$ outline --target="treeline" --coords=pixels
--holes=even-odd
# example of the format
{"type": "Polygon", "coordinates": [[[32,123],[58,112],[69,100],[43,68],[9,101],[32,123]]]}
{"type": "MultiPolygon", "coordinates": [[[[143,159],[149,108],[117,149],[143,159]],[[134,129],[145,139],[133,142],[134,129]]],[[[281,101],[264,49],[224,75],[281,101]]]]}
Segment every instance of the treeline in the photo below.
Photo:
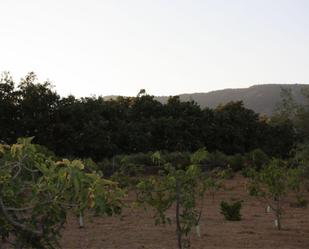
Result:
{"type": "Polygon", "coordinates": [[[60,97],[49,82],[38,83],[34,73],[30,73],[16,85],[9,74],[4,74],[0,82],[0,139],[4,142],[10,144],[15,143],[18,137],[35,136],[34,142],[45,146],[60,156],[87,158],[91,158],[97,161],[119,154],[127,154],[152,151],[194,151],[205,146],[209,152],[220,151],[228,155],[239,153],[245,153],[259,148],[271,156],[286,157],[295,143],[297,133],[292,123],[287,120],[283,122],[272,122],[268,117],[261,117],[256,113],[244,107],[242,102],[232,102],[213,109],[202,109],[193,101],[181,102],[177,96],[170,97],[167,103],[163,104],[155,100],[153,96],[148,95],[144,92],[140,92],[136,97],[120,97],[115,100],[106,101],[101,97],[93,97],[77,98],[73,96],[60,97]]]}

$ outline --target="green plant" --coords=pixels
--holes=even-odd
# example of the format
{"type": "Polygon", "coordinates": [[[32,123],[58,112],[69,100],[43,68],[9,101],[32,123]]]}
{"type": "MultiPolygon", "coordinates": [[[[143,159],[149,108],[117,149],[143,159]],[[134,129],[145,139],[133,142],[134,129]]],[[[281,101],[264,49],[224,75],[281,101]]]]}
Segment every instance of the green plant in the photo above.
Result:
{"type": "Polygon", "coordinates": [[[230,167],[228,165],[228,167],[219,171],[218,172],[217,174],[219,178],[224,179],[232,179],[234,177],[234,173],[230,167]]]}
{"type": "Polygon", "coordinates": [[[242,155],[240,154],[234,154],[236,155],[229,156],[228,159],[228,163],[230,166],[230,167],[234,172],[242,170],[244,165],[244,159],[242,155]]]}
{"type": "Polygon", "coordinates": [[[268,164],[270,160],[266,153],[265,153],[260,149],[256,149],[246,154],[245,159],[246,168],[247,167],[252,167],[257,170],[259,170],[263,168],[264,166],[268,164]]]}
{"type": "Polygon", "coordinates": [[[202,148],[198,150],[192,154],[190,158],[191,162],[191,163],[196,164],[201,164],[205,163],[210,160],[209,159],[210,153],[205,149],[207,148],[202,148]]]}
{"type": "Polygon", "coordinates": [[[215,151],[209,154],[209,162],[212,167],[225,167],[228,163],[228,158],[225,154],[220,151],[215,151]]]}
{"type": "Polygon", "coordinates": [[[300,175],[303,186],[309,193],[309,143],[305,143],[297,146],[293,152],[292,165],[298,168],[303,172],[300,175]]]}
{"type": "Polygon", "coordinates": [[[306,171],[304,167],[303,166],[299,166],[297,167],[288,169],[288,183],[289,187],[295,194],[296,198],[296,202],[291,204],[291,206],[296,207],[306,207],[307,205],[307,201],[304,197],[304,192],[305,188],[304,184],[307,179],[306,178],[305,174],[306,171]]]}
{"type": "Polygon", "coordinates": [[[265,202],[275,214],[275,224],[279,231],[281,228],[281,219],[283,212],[283,200],[286,195],[289,188],[289,173],[286,162],[278,159],[272,159],[269,164],[264,167],[259,171],[252,172],[251,178],[249,186],[249,193],[254,196],[265,202]]]}
{"type": "Polygon", "coordinates": [[[244,201],[237,201],[233,203],[228,203],[224,201],[222,201],[220,205],[221,209],[221,214],[223,214],[226,220],[231,221],[237,221],[241,220],[241,216],[240,211],[242,207],[242,202],[244,201]]]}
{"type": "Polygon", "coordinates": [[[253,177],[253,176],[256,172],[256,170],[254,168],[250,167],[244,167],[241,172],[242,176],[243,176],[247,178],[253,177]]]}
{"type": "Polygon", "coordinates": [[[208,194],[209,193],[210,193],[212,200],[213,204],[214,203],[215,197],[216,192],[221,188],[223,184],[222,183],[220,179],[219,179],[215,176],[211,174],[207,176],[205,181],[208,194]]]}
{"type": "Polygon", "coordinates": [[[190,248],[190,232],[194,226],[198,228],[202,213],[204,204],[204,194],[207,189],[207,183],[205,179],[205,176],[197,165],[193,165],[189,166],[184,169],[177,169],[168,163],[158,177],[151,177],[138,183],[139,195],[139,202],[142,206],[146,204],[150,206],[156,211],[154,216],[156,225],[161,224],[172,223],[172,219],[167,215],[167,211],[175,204],[175,218],[177,241],[179,249],[190,248]]]}
{"type": "Polygon", "coordinates": [[[154,165],[158,165],[159,169],[161,167],[162,163],[162,156],[160,152],[161,151],[158,151],[154,152],[151,156],[152,161],[154,165]]]}
{"type": "Polygon", "coordinates": [[[79,160],[70,161],[66,159],[59,161],[55,161],[50,157],[37,151],[38,147],[31,143],[32,138],[18,139],[18,143],[11,146],[0,144],[0,236],[4,239],[9,240],[15,249],[28,248],[40,248],[45,249],[59,248],[59,238],[66,219],[67,211],[71,210],[77,214],[82,220],[84,211],[89,210],[97,214],[104,214],[109,215],[121,213],[123,192],[116,183],[109,180],[103,179],[101,175],[96,173],[85,172],[85,165],[79,160]]]}
{"type": "Polygon", "coordinates": [[[308,201],[302,196],[297,196],[296,199],[296,201],[292,203],[290,203],[290,206],[296,208],[306,208],[308,204],[308,201]]]}
{"type": "Polygon", "coordinates": [[[177,152],[166,153],[161,156],[161,160],[172,165],[176,168],[179,169],[183,169],[189,165],[190,165],[190,154],[187,152],[181,152],[175,151],[177,152]]]}
{"type": "Polygon", "coordinates": [[[112,175],[112,179],[118,182],[123,187],[131,188],[131,187],[136,185],[137,184],[136,180],[140,175],[144,173],[145,169],[144,165],[142,164],[136,163],[135,156],[135,154],[133,158],[131,155],[126,155],[128,156],[123,156],[119,163],[120,165],[117,171],[112,175]]]}

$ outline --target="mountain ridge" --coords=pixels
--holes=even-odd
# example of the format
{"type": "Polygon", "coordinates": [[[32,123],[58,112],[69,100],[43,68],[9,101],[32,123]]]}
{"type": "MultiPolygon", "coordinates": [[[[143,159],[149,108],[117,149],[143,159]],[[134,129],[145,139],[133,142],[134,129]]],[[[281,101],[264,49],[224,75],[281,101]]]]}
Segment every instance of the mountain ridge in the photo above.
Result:
{"type": "MultiPolygon", "coordinates": [[[[258,113],[267,115],[269,116],[273,114],[277,106],[281,100],[281,88],[290,88],[294,99],[297,103],[301,104],[305,103],[305,97],[301,94],[302,88],[309,86],[309,84],[277,84],[273,83],[271,84],[263,84],[253,85],[249,87],[245,88],[229,88],[205,92],[185,93],[174,96],[179,96],[181,101],[194,101],[203,108],[215,108],[221,104],[225,104],[231,101],[243,101],[245,107],[253,110],[258,113]]],[[[162,103],[166,103],[170,96],[155,96],[154,98],[162,103]]],[[[114,99],[118,97],[117,95],[113,95],[109,96],[105,96],[104,99],[114,99]]]]}

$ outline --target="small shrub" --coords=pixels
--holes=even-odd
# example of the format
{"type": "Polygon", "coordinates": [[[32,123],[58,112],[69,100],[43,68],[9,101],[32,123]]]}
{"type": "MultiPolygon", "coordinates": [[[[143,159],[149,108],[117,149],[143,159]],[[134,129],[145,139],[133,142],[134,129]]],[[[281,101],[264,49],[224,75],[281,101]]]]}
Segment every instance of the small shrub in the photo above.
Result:
{"type": "Polygon", "coordinates": [[[242,170],[244,165],[244,159],[242,155],[240,154],[236,154],[232,156],[229,156],[228,158],[228,162],[232,170],[235,172],[242,170]]]}
{"type": "Polygon", "coordinates": [[[296,197],[296,202],[292,203],[291,204],[290,206],[298,208],[305,208],[307,205],[307,201],[304,197],[305,185],[307,179],[306,174],[306,169],[302,166],[298,166],[300,167],[290,168],[288,170],[288,187],[295,193],[296,197]]]}
{"type": "Polygon", "coordinates": [[[240,211],[242,207],[242,202],[244,201],[237,201],[233,203],[230,204],[224,201],[222,201],[220,205],[221,207],[221,214],[223,214],[226,220],[231,221],[237,221],[241,220],[241,216],[240,211]]]}
{"type": "Polygon", "coordinates": [[[152,155],[151,151],[150,153],[139,153],[128,155],[123,156],[123,157],[120,162],[122,164],[130,164],[141,165],[144,167],[148,166],[152,166],[153,164],[152,155]]]}
{"type": "Polygon", "coordinates": [[[254,168],[250,167],[244,167],[241,172],[242,176],[246,177],[247,178],[252,178],[253,176],[256,172],[254,168]]]}
{"type": "Polygon", "coordinates": [[[227,156],[223,153],[219,151],[216,151],[209,154],[209,162],[212,167],[220,167],[220,168],[224,167],[228,164],[228,160],[227,156]]]}
{"type": "Polygon", "coordinates": [[[302,197],[298,197],[300,198],[297,198],[297,207],[304,208],[306,208],[308,203],[308,201],[302,197]]]}
{"type": "Polygon", "coordinates": [[[268,156],[260,149],[256,149],[246,154],[245,159],[247,168],[248,167],[252,167],[259,171],[262,168],[270,162],[270,160],[268,156]]]}
{"type": "Polygon", "coordinates": [[[218,173],[218,177],[222,179],[232,179],[234,177],[234,173],[232,169],[230,167],[226,167],[228,168],[219,171],[218,173]]]}
{"type": "Polygon", "coordinates": [[[208,175],[208,176],[205,181],[206,186],[212,198],[212,202],[214,203],[215,197],[216,192],[221,188],[223,187],[223,184],[221,180],[217,178],[217,176],[212,175],[208,175]]]}
{"type": "Polygon", "coordinates": [[[306,208],[308,204],[308,202],[304,197],[300,196],[298,196],[296,202],[290,204],[291,207],[298,208],[306,208]]]}
{"type": "Polygon", "coordinates": [[[202,148],[198,150],[192,154],[190,158],[192,163],[195,164],[204,164],[208,162],[209,160],[210,153],[205,149],[207,148],[202,148]]]}
{"type": "Polygon", "coordinates": [[[183,169],[188,165],[190,165],[190,154],[187,152],[170,152],[172,153],[167,153],[162,155],[162,160],[164,163],[168,163],[172,165],[178,169],[183,169]]]}
{"type": "Polygon", "coordinates": [[[89,173],[98,171],[98,167],[96,163],[90,158],[86,158],[88,159],[83,159],[82,161],[85,167],[85,171],[89,173]]]}

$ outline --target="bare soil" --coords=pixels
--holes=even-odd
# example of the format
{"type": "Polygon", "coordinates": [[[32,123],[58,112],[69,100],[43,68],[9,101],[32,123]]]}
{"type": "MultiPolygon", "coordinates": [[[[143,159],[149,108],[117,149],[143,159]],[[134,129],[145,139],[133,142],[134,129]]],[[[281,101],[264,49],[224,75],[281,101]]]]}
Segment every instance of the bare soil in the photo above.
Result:
{"type": "MultiPolygon", "coordinates": [[[[278,231],[275,227],[274,222],[274,215],[265,211],[266,205],[254,198],[249,196],[245,190],[246,180],[239,175],[231,180],[226,181],[225,188],[216,193],[214,202],[210,196],[206,196],[206,201],[200,227],[201,235],[199,239],[194,230],[191,236],[191,248],[196,249],[240,249],[244,248],[257,249],[309,249],[309,208],[291,208],[289,203],[293,202],[292,197],[287,198],[285,206],[285,212],[282,219],[282,230],[278,231]],[[226,221],[220,212],[220,202],[223,200],[228,201],[243,200],[242,217],[242,221],[226,221]]],[[[61,243],[64,249],[176,249],[175,225],[155,226],[152,217],[153,214],[151,210],[145,210],[141,208],[126,208],[121,216],[115,217],[95,217],[91,222],[86,219],[85,228],[79,229],[77,217],[70,217],[66,226],[61,243]]],[[[131,194],[128,197],[128,204],[133,201],[135,195],[131,194]]],[[[172,208],[169,212],[170,218],[175,217],[172,208]]],[[[309,200],[308,192],[305,197],[309,200]]]]}

